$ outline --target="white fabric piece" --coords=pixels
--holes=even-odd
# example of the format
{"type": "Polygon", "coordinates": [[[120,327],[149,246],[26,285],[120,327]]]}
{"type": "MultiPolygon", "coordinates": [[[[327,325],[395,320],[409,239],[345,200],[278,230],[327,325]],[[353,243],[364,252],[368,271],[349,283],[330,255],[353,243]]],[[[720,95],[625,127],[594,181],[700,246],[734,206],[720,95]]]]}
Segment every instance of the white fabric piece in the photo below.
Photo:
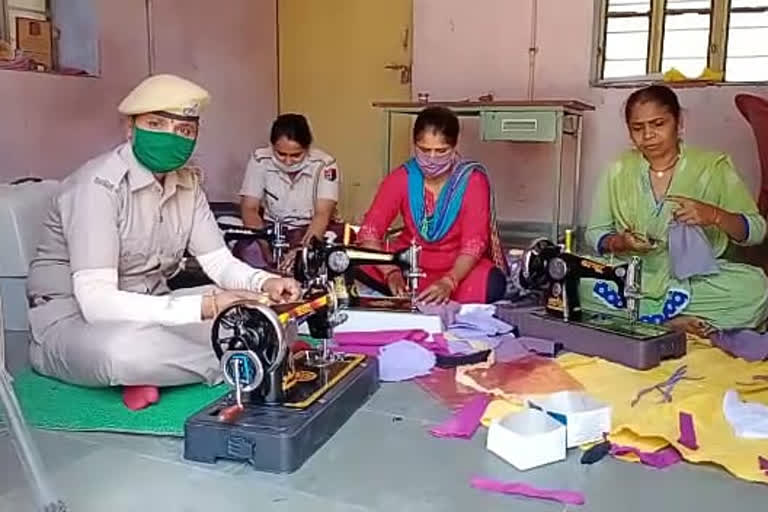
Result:
{"type": "Polygon", "coordinates": [[[470,314],[478,312],[482,314],[486,314],[491,315],[495,314],[496,310],[496,306],[491,304],[483,304],[471,303],[469,304],[462,304],[458,313],[461,315],[466,314],[470,314]]]}
{"type": "Polygon", "coordinates": [[[234,257],[228,248],[223,247],[212,252],[196,256],[198,262],[206,274],[215,284],[224,289],[233,290],[248,290],[261,293],[263,285],[267,280],[278,276],[260,269],[255,269],[234,257]]]}
{"type": "Polygon", "coordinates": [[[724,415],[738,437],[753,439],[764,439],[768,438],[768,406],[758,403],[742,402],[737,392],[733,390],[729,390],[725,394],[723,402],[723,409],[724,415]]]}
{"type": "Polygon", "coordinates": [[[202,295],[174,297],[170,295],[154,296],[118,290],[118,274],[115,268],[105,269],[89,269],[76,272],[73,276],[74,293],[83,316],[88,323],[127,321],[128,322],[156,323],[163,325],[177,325],[201,322],[202,295]]]}

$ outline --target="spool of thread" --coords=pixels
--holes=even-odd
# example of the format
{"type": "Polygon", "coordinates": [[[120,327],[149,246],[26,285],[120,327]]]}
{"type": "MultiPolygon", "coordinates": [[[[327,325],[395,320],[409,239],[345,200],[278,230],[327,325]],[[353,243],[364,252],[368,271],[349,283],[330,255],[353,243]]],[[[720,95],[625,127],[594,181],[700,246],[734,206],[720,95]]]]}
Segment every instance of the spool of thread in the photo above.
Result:
{"type": "Polygon", "coordinates": [[[573,238],[571,229],[566,229],[565,232],[565,242],[564,244],[566,253],[571,253],[572,251],[572,242],[573,238]]]}

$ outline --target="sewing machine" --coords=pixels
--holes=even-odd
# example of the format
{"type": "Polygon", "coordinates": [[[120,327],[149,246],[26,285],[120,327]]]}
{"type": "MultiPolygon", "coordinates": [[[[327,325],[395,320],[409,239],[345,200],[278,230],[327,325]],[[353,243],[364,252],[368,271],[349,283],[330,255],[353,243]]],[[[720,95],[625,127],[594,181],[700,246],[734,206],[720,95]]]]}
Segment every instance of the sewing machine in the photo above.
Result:
{"type": "Polygon", "coordinates": [[[335,289],[340,299],[352,309],[380,309],[390,311],[416,311],[416,298],[418,294],[419,280],[425,275],[419,266],[418,260],[420,248],[413,240],[408,248],[395,252],[389,252],[344,245],[334,244],[332,240],[321,241],[315,239],[297,253],[294,265],[294,278],[305,286],[323,286],[327,283],[334,283],[335,289]],[[353,286],[350,294],[349,278],[352,269],[364,265],[392,265],[401,268],[408,285],[410,295],[409,299],[397,298],[388,298],[384,299],[360,297],[355,292],[353,286]]]}
{"type": "Polygon", "coordinates": [[[268,242],[272,251],[272,261],[276,264],[282,260],[283,256],[290,246],[287,235],[287,224],[280,220],[275,220],[265,227],[260,229],[250,228],[244,226],[219,222],[218,224],[223,233],[224,240],[228,245],[230,241],[248,240],[246,241],[259,240],[264,240],[268,242]]]}
{"type": "Polygon", "coordinates": [[[224,379],[233,391],[192,416],[185,424],[185,459],[213,463],[218,459],[247,461],[257,470],[279,473],[294,472],[341,427],[346,421],[379,387],[378,366],[374,360],[365,356],[334,353],[327,347],[335,326],[345,320],[334,289],[327,284],[311,284],[300,303],[269,306],[262,304],[244,303],[231,306],[219,314],[212,326],[212,348],[219,360],[224,379]],[[306,322],[312,337],[323,340],[321,348],[291,353],[290,345],[297,337],[297,327],[306,322]]]}
{"type": "Polygon", "coordinates": [[[515,309],[501,306],[498,313],[501,318],[518,326],[521,335],[556,340],[566,349],[578,353],[597,356],[637,369],[647,369],[657,366],[663,359],[680,357],[686,354],[686,337],[663,326],[644,323],[639,320],[642,277],[642,261],[635,256],[627,263],[612,266],[572,253],[569,242],[560,246],[543,239],[534,242],[524,254],[520,274],[520,284],[529,289],[544,289],[543,307],[531,309],[515,309]],[[616,285],[619,305],[624,307],[611,314],[582,309],[579,299],[580,280],[588,278],[611,282],[616,285]]]}

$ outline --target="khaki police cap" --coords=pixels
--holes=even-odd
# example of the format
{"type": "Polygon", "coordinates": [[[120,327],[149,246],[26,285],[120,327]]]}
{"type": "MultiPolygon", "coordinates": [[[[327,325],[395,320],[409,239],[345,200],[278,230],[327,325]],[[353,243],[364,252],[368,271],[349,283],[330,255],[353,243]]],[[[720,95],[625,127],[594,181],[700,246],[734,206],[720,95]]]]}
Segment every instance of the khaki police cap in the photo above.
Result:
{"type": "Polygon", "coordinates": [[[185,117],[199,117],[201,110],[210,102],[210,95],[205,89],[187,80],[174,75],[166,74],[159,74],[147,78],[128,94],[118,107],[120,113],[126,115],[138,115],[153,112],[166,112],[185,117]]]}

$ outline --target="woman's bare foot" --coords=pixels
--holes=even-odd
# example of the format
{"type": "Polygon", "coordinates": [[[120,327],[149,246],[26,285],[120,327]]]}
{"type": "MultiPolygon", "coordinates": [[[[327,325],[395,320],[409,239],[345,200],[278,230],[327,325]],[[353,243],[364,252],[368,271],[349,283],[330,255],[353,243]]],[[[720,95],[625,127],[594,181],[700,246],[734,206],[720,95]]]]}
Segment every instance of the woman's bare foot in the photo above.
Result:
{"type": "Polygon", "coordinates": [[[669,320],[666,324],[669,328],[675,331],[689,333],[703,338],[707,338],[717,330],[710,323],[698,317],[682,315],[669,320]]]}

